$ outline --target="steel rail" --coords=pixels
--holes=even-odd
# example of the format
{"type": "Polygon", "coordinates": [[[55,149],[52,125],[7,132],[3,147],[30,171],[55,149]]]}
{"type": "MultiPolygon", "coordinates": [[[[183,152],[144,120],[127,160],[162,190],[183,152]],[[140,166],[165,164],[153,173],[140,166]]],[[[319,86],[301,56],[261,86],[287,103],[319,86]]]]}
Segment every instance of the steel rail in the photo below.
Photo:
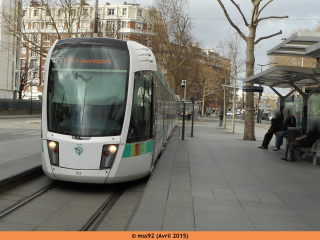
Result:
{"type": "Polygon", "coordinates": [[[45,187],[40,190],[29,196],[24,198],[15,204],[11,206],[0,212],[0,220],[8,215],[19,208],[23,206],[29,202],[33,200],[39,196],[47,192],[51,189],[57,186],[58,182],[55,182],[45,187]]]}
{"type": "Polygon", "coordinates": [[[120,189],[112,194],[101,206],[95,213],[81,229],[78,230],[81,231],[96,231],[98,228],[101,222],[109,212],[114,205],[123,193],[124,189],[120,189]]]}

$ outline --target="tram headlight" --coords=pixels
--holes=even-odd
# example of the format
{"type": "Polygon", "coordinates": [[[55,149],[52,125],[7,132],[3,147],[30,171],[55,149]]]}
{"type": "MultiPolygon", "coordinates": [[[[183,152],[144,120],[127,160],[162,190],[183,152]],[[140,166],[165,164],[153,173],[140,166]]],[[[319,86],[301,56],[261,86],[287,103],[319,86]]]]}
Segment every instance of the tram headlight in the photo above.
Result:
{"type": "Polygon", "coordinates": [[[108,151],[112,154],[113,154],[117,151],[117,147],[115,145],[111,145],[108,147],[108,151]]]}
{"type": "Polygon", "coordinates": [[[118,145],[104,145],[102,151],[101,160],[100,169],[111,168],[111,167],[113,163],[118,149],[118,145]]]}
{"type": "Polygon", "coordinates": [[[59,143],[57,142],[48,140],[48,150],[50,162],[53,166],[54,165],[58,166],[59,164],[59,143]]]}

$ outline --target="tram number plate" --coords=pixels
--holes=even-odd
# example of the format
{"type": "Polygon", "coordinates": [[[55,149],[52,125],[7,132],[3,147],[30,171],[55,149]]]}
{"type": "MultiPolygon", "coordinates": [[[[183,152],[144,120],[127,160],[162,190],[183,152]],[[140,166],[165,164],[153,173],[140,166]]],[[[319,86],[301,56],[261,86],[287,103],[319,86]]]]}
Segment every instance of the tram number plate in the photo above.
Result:
{"type": "Polygon", "coordinates": [[[76,171],[76,175],[81,175],[83,173],[80,171],[76,171]]]}

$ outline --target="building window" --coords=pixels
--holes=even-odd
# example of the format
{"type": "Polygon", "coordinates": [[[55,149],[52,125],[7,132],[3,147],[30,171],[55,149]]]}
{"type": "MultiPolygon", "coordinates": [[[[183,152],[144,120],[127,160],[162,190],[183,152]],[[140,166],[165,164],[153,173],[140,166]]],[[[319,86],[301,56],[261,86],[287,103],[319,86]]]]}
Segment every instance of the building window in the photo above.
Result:
{"type": "Polygon", "coordinates": [[[39,29],[39,23],[37,22],[33,22],[32,27],[34,29],[39,29]]]}
{"type": "Polygon", "coordinates": [[[34,73],[33,71],[33,78],[39,78],[39,74],[36,70],[34,73]]]}
{"type": "Polygon", "coordinates": [[[76,16],[76,9],[71,9],[71,16],[74,17],[76,16]]]}
{"type": "Polygon", "coordinates": [[[36,68],[37,66],[37,60],[35,59],[31,59],[30,62],[30,68],[36,68]]]}
{"type": "Polygon", "coordinates": [[[87,9],[83,9],[83,14],[84,16],[88,16],[89,14],[89,10],[87,9]]]}
{"type": "Polygon", "coordinates": [[[142,28],[143,24],[141,23],[136,23],[136,29],[141,30],[142,30],[142,28]]]}
{"type": "Polygon", "coordinates": [[[31,57],[37,57],[38,55],[38,53],[36,51],[32,50],[31,53],[31,57]]]}
{"type": "Polygon", "coordinates": [[[26,22],[22,22],[22,26],[23,30],[26,30],[28,27],[28,23],[26,22]]]}
{"type": "Polygon", "coordinates": [[[48,9],[46,9],[45,12],[45,16],[47,16],[47,17],[51,15],[51,11],[48,9]]]}
{"type": "Polygon", "coordinates": [[[26,17],[27,15],[27,10],[23,10],[22,13],[22,17],[26,17]]]}
{"type": "Polygon", "coordinates": [[[123,28],[127,28],[127,22],[126,21],[122,21],[121,24],[122,29],[123,28]]]}
{"type": "Polygon", "coordinates": [[[138,17],[142,17],[142,10],[140,9],[137,10],[137,15],[138,17]]]}
{"type": "Polygon", "coordinates": [[[59,9],[58,12],[58,17],[62,17],[63,13],[62,9],[59,9]]]}
{"type": "Polygon", "coordinates": [[[58,22],[57,24],[57,28],[63,28],[63,22],[58,22]]]}
{"type": "Polygon", "coordinates": [[[50,35],[49,34],[45,35],[44,40],[44,41],[49,42],[50,42],[50,35]]]}
{"type": "Polygon", "coordinates": [[[21,48],[21,54],[26,54],[26,48],[21,48]]]}
{"type": "Polygon", "coordinates": [[[147,26],[147,30],[150,31],[152,31],[153,27],[153,25],[152,24],[148,24],[147,26]]]}
{"type": "Polygon", "coordinates": [[[37,36],[36,34],[32,36],[32,41],[34,42],[38,42],[38,34],[37,36]]]}
{"type": "Polygon", "coordinates": [[[147,47],[152,47],[152,39],[153,38],[149,37],[147,39],[147,47]]]}
{"type": "Polygon", "coordinates": [[[127,8],[123,8],[122,11],[122,15],[127,15],[127,8]]]}
{"type": "Polygon", "coordinates": [[[47,29],[51,29],[52,28],[52,24],[50,22],[46,22],[45,25],[46,30],[47,29]]]}
{"type": "Polygon", "coordinates": [[[26,59],[21,59],[20,66],[22,67],[26,67],[26,59]]]}
{"type": "Polygon", "coordinates": [[[108,15],[114,15],[115,13],[115,9],[112,8],[113,9],[109,8],[111,9],[108,9],[108,15]]]}
{"type": "Polygon", "coordinates": [[[34,10],[33,14],[34,12],[33,16],[35,17],[38,17],[39,13],[39,10],[34,10]]]}

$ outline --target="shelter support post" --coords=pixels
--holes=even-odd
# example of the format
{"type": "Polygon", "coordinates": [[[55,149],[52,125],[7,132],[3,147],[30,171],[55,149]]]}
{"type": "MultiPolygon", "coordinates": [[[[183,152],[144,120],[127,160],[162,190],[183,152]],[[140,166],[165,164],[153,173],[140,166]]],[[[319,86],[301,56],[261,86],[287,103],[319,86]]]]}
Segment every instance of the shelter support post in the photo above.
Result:
{"type": "Polygon", "coordinates": [[[292,94],[295,90],[290,91],[287,95],[284,96],[278,92],[275,88],[271,86],[270,88],[279,96],[280,100],[280,111],[283,112],[283,108],[285,107],[285,99],[292,94]]]}

